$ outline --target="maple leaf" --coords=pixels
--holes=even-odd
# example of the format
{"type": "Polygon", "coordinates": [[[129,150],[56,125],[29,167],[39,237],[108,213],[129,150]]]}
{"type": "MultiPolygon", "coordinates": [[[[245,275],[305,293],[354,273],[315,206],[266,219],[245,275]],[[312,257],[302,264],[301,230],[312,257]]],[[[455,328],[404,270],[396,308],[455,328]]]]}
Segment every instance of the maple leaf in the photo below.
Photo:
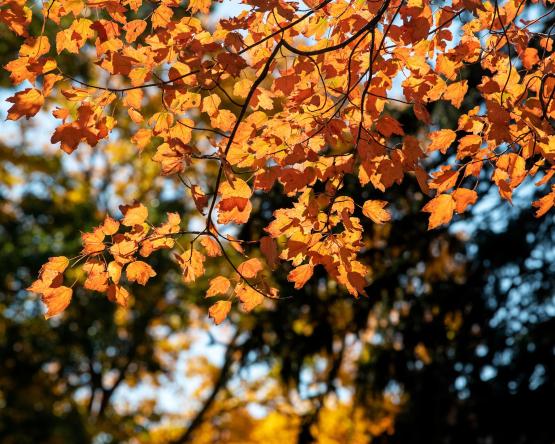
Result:
{"type": "Polygon", "coordinates": [[[200,241],[206,251],[206,254],[210,257],[217,257],[222,255],[222,251],[217,241],[210,236],[204,236],[200,241]]]}
{"type": "Polygon", "coordinates": [[[112,261],[108,264],[107,269],[108,275],[114,284],[118,284],[121,276],[123,266],[119,264],[119,263],[115,261],[112,261]]]}
{"type": "Polygon", "coordinates": [[[242,263],[237,267],[240,274],[245,278],[254,278],[263,268],[262,264],[258,258],[252,258],[242,263]]]}
{"type": "Polygon", "coordinates": [[[218,223],[225,224],[232,222],[239,224],[243,224],[248,220],[252,207],[250,200],[252,193],[251,189],[246,182],[241,179],[237,178],[232,182],[224,182],[220,187],[219,192],[222,198],[218,204],[218,223]]]}
{"type": "Polygon", "coordinates": [[[106,247],[104,240],[105,234],[102,228],[98,227],[90,233],[82,233],[81,237],[83,246],[83,254],[88,255],[99,253],[103,251],[106,247]]]}
{"type": "Polygon", "coordinates": [[[362,211],[364,215],[372,220],[374,223],[381,224],[391,220],[391,216],[389,212],[383,208],[387,205],[387,201],[372,200],[368,200],[364,203],[362,211]]]}
{"type": "Polygon", "coordinates": [[[126,32],[126,40],[128,43],[132,43],[143,33],[147,26],[147,22],[143,20],[137,19],[139,20],[133,20],[128,22],[124,25],[124,29],[126,32]]]}
{"type": "Polygon", "coordinates": [[[456,137],[456,133],[449,129],[443,129],[429,134],[429,137],[432,142],[428,147],[428,152],[434,151],[439,149],[444,155],[447,150],[454,141],[456,137]]]}
{"type": "Polygon", "coordinates": [[[473,204],[477,201],[478,197],[476,191],[464,188],[457,188],[452,194],[452,196],[455,201],[456,206],[455,211],[459,214],[463,213],[469,205],[473,204]]]}
{"type": "Polygon", "coordinates": [[[111,284],[108,288],[107,296],[110,301],[115,302],[123,307],[127,307],[130,296],[129,292],[124,288],[116,284],[111,284]]]}
{"type": "Polygon", "coordinates": [[[135,282],[135,281],[139,284],[144,286],[150,278],[156,276],[156,272],[152,268],[151,266],[146,263],[142,261],[135,261],[127,265],[126,272],[127,279],[131,282],[135,282]]]}
{"type": "Polygon", "coordinates": [[[540,217],[546,214],[555,204],[555,186],[553,186],[551,192],[533,203],[533,206],[537,208],[536,214],[535,212],[536,217],[540,217]]]}
{"type": "Polygon", "coordinates": [[[218,276],[210,281],[209,287],[206,293],[206,297],[211,297],[220,294],[226,294],[229,289],[231,284],[229,280],[223,276],[218,276]]]}
{"type": "Polygon", "coordinates": [[[299,289],[303,287],[306,283],[312,276],[314,271],[314,266],[311,264],[305,264],[295,268],[289,273],[287,277],[288,281],[295,283],[294,289],[299,289]]]}
{"type": "MultiPolygon", "coordinates": [[[[244,257],[257,254],[255,244],[266,262],[254,257],[236,266],[242,278],[253,279],[264,296],[278,295],[262,277],[266,266],[273,270],[281,259],[292,264],[288,279],[298,289],[306,285],[318,264],[353,296],[363,295],[370,269],[357,259],[369,236],[355,212],[355,200],[344,195],[353,182],[382,192],[414,175],[423,194],[436,193],[422,210],[429,213],[429,229],[441,226],[477,202],[478,192],[464,187],[471,178],[482,181],[487,173],[503,199],[511,201],[514,192],[528,177],[541,174],[538,186],[552,186],[555,140],[550,122],[555,118],[555,80],[551,63],[552,39],[532,30],[512,1],[495,6],[476,0],[463,0],[439,9],[428,0],[410,0],[401,6],[390,2],[351,2],[346,14],[340,1],[308,2],[305,10],[292,2],[246,2],[248,10],[233,18],[222,18],[216,23],[196,14],[209,14],[212,0],[190,0],[185,18],[176,0],[164,0],[145,8],[141,0],[78,0],[46,2],[42,11],[42,27],[31,26],[33,13],[23,0],[7,0],[0,5],[0,21],[18,36],[17,58],[5,66],[14,84],[41,85],[20,91],[9,98],[8,120],[35,117],[47,99],[58,106],[52,113],[58,120],[50,140],[70,155],[82,144],[101,150],[109,144],[109,162],[120,163],[112,146],[125,146],[127,131],[139,154],[157,148],[148,157],[159,164],[161,176],[179,175],[163,183],[183,185],[199,214],[182,214],[186,225],[203,221],[204,231],[181,230],[181,215],[169,212],[166,223],[151,227],[146,206],[137,202],[121,206],[121,222],[106,216],[101,225],[82,235],[86,289],[107,291],[109,299],[126,306],[130,294],[119,284],[124,266],[128,280],[144,285],[157,271],[135,256],[148,257],[155,251],[173,248],[182,236],[195,236],[188,251],[176,256],[187,284],[198,279],[213,267],[205,266],[206,256],[231,262],[219,238],[244,257]],[[263,193],[281,193],[284,197],[267,227],[250,224],[245,233],[263,229],[269,234],[256,241],[221,234],[219,224],[248,224],[254,208],[262,214],[269,209],[263,193]],[[66,51],[95,66],[89,79],[69,77],[64,71],[66,51]],[[450,120],[435,111],[446,106],[455,118],[452,129],[443,127],[450,120]],[[483,76],[477,82],[466,77],[476,65],[483,76]],[[506,55],[506,46],[513,47],[517,65],[506,55]],[[455,29],[454,18],[465,17],[464,27],[455,29]],[[370,47],[369,62],[356,48],[370,47]],[[193,248],[198,237],[204,254],[193,248]],[[392,80],[403,78],[398,88],[392,80]],[[406,121],[407,111],[416,121],[406,121]]],[[[46,263],[29,289],[40,294],[59,294],[68,260],[61,257],[46,263]]],[[[379,225],[391,220],[386,200],[365,200],[361,213],[379,225]]],[[[262,302],[263,296],[246,281],[236,284],[235,292],[247,312],[262,302]]],[[[227,293],[232,283],[221,275],[211,282],[207,295],[227,293]]],[[[553,189],[533,204],[539,217],[553,207],[553,189]]],[[[221,323],[231,308],[228,300],[210,308],[221,323]]],[[[149,167],[143,176],[152,179],[149,167]]]]}
{"type": "Polygon", "coordinates": [[[144,223],[148,216],[148,210],[143,204],[139,203],[135,203],[131,205],[121,205],[119,210],[123,213],[124,217],[121,222],[124,226],[130,226],[139,225],[144,223]]]}
{"type": "Polygon", "coordinates": [[[218,301],[209,308],[209,315],[214,321],[217,326],[224,321],[229,313],[231,306],[231,301],[218,301]]]}
{"type": "Polygon", "coordinates": [[[115,234],[119,230],[120,224],[120,223],[109,216],[106,216],[103,223],[101,227],[102,232],[106,235],[109,236],[115,234]]]}
{"type": "Polygon", "coordinates": [[[45,304],[47,308],[47,311],[45,315],[46,319],[50,318],[59,314],[65,310],[71,302],[73,291],[70,287],[60,286],[55,288],[50,288],[44,291],[42,296],[42,300],[45,304]]]}
{"type": "Polygon", "coordinates": [[[261,251],[264,256],[266,261],[271,268],[274,269],[278,262],[278,257],[279,257],[276,245],[274,240],[271,237],[265,236],[260,239],[260,247],[261,251]]]}
{"type": "Polygon", "coordinates": [[[234,291],[237,296],[241,302],[243,309],[247,312],[251,311],[262,303],[264,299],[264,296],[254,289],[245,283],[240,283],[235,287],[234,291]]]}
{"type": "Polygon", "coordinates": [[[156,153],[152,159],[161,164],[162,172],[163,175],[170,175],[180,173],[185,169],[185,164],[189,161],[192,148],[185,146],[180,145],[182,144],[170,145],[167,143],[162,143],[157,149],[156,153]]]}
{"type": "Polygon", "coordinates": [[[179,264],[182,268],[183,272],[183,281],[186,283],[190,283],[195,281],[196,279],[204,274],[204,266],[205,256],[195,249],[191,249],[186,251],[180,255],[175,256],[179,264]]]}
{"type": "Polygon", "coordinates": [[[447,223],[452,219],[456,204],[452,196],[448,194],[441,194],[428,202],[424,207],[422,211],[431,213],[430,215],[428,229],[432,229],[447,223]]]}
{"type": "Polygon", "coordinates": [[[17,120],[24,116],[28,119],[38,113],[44,103],[44,97],[38,89],[33,88],[29,88],[17,93],[12,97],[8,98],[7,101],[14,104],[9,109],[7,118],[10,120],[17,120]]]}

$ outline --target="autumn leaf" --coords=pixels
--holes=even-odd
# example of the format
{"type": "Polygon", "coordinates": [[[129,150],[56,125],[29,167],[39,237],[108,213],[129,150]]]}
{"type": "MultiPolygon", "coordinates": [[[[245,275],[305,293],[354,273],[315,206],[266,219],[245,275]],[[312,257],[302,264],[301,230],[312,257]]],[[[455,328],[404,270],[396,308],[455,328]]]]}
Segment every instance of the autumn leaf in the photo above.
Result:
{"type": "MultiPolygon", "coordinates": [[[[478,202],[478,190],[493,182],[502,198],[510,202],[516,189],[537,174],[540,198],[533,203],[539,217],[553,208],[555,140],[550,123],[555,117],[555,81],[551,59],[554,40],[519,18],[530,6],[515,7],[514,1],[492,6],[477,0],[464,0],[444,9],[427,0],[400,2],[350,2],[346,11],[340,2],[245,2],[245,11],[233,18],[211,16],[212,0],[190,0],[184,14],[176,0],[167,0],[143,5],[143,0],[109,1],[48,1],[34,12],[23,0],[7,0],[0,5],[0,23],[14,36],[13,59],[4,66],[14,86],[27,82],[32,86],[9,97],[8,120],[35,117],[45,104],[53,110],[50,141],[70,156],[77,169],[91,169],[87,177],[95,191],[103,181],[103,209],[116,199],[144,196],[145,201],[121,206],[122,220],[106,217],[98,227],[83,229],[81,255],[75,260],[84,268],[86,289],[108,293],[108,298],[125,307],[130,295],[120,284],[123,269],[129,281],[145,285],[157,272],[145,259],[178,246],[181,252],[173,255],[187,284],[201,279],[210,270],[237,269],[241,277],[233,279],[237,294],[247,312],[278,292],[265,278],[282,260],[290,271],[287,278],[298,290],[308,283],[317,265],[355,298],[364,293],[372,273],[364,250],[389,230],[370,230],[355,210],[362,203],[362,214],[378,225],[391,221],[385,194],[396,186],[411,193],[409,201],[399,203],[399,218],[421,202],[422,195],[436,195],[422,209],[429,214],[429,229],[439,227],[478,202]],[[170,196],[184,196],[183,205],[157,226],[157,211],[148,218],[147,200],[155,209],[170,196]],[[87,76],[78,75],[67,64],[78,60],[87,76]],[[228,249],[244,258],[238,266],[227,253],[228,249]],[[238,235],[229,224],[244,225],[238,235]],[[370,59],[364,57],[363,48],[371,49],[370,59]],[[464,26],[458,30],[458,17],[464,17],[464,26]],[[481,74],[470,82],[473,68],[481,74]],[[409,185],[415,175],[418,186],[409,185]]],[[[29,290],[46,296],[61,287],[69,260],[59,256],[43,266],[29,290]]],[[[229,294],[230,277],[215,276],[206,295],[229,294]]],[[[211,308],[220,323],[231,309],[228,301],[211,308]]],[[[88,193],[75,189],[69,202],[88,193]]]]}
{"type": "Polygon", "coordinates": [[[139,284],[144,286],[150,278],[156,276],[156,272],[152,268],[151,266],[146,263],[142,261],[134,261],[128,265],[126,269],[126,273],[127,279],[131,282],[135,282],[135,281],[139,284]]]}
{"type": "Polygon", "coordinates": [[[372,200],[368,200],[364,203],[362,211],[364,215],[372,220],[374,223],[381,224],[391,220],[391,216],[389,212],[383,208],[388,204],[386,201],[372,200]]]}
{"type": "Polygon", "coordinates": [[[200,243],[204,246],[206,253],[209,257],[217,257],[222,255],[222,251],[219,244],[218,243],[215,239],[210,236],[205,236],[201,239],[200,243]]]}
{"type": "Polygon", "coordinates": [[[186,251],[180,255],[175,256],[177,260],[183,271],[183,279],[185,283],[190,283],[195,281],[196,279],[204,274],[204,266],[205,256],[195,249],[191,249],[186,251]]]}
{"type": "Polygon", "coordinates": [[[429,134],[429,136],[431,143],[428,147],[428,153],[439,149],[444,155],[450,146],[456,139],[456,133],[449,129],[443,129],[429,134]]]}
{"type": "Polygon", "coordinates": [[[48,319],[59,314],[65,310],[71,302],[73,291],[72,289],[65,286],[61,286],[45,290],[41,299],[45,304],[47,308],[47,311],[44,318],[48,319]]]}
{"type": "Polygon", "coordinates": [[[240,283],[235,287],[234,291],[237,296],[242,303],[243,309],[247,312],[249,312],[262,303],[264,299],[263,295],[245,283],[240,283]]]}
{"type": "Polygon", "coordinates": [[[218,276],[210,281],[209,287],[206,293],[206,297],[210,297],[221,294],[223,295],[226,294],[229,289],[231,284],[229,280],[223,276],[218,276]]]}
{"type": "Polygon", "coordinates": [[[305,264],[299,266],[295,268],[289,273],[287,277],[288,281],[295,283],[294,289],[299,289],[303,287],[306,283],[312,276],[314,271],[314,266],[311,264],[305,264]]]}
{"type": "Polygon", "coordinates": [[[538,209],[535,214],[536,217],[540,217],[546,214],[555,204],[555,186],[553,186],[551,192],[531,204],[538,209]]]}
{"type": "Polygon", "coordinates": [[[271,268],[274,269],[278,262],[278,253],[277,248],[275,242],[271,237],[267,236],[263,236],[260,240],[260,247],[261,251],[264,256],[266,261],[271,268]]]}
{"type": "Polygon", "coordinates": [[[431,213],[430,215],[428,229],[432,229],[449,222],[452,218],[456,205],[452,196],[448,194],[441,194],[428,202],[424,207],[422,211],[431,213]]]}
{"type": "Polygon", "coordinates": [[[113,235],[118,232],[120,225],[120,223],[109,216],[107,216],[104,220],[103,224],[101,228],[101,229],[104,234],[108,236],[113,235]]]}
{"type": "Polygon", "coordinates": [[[128,291],[124,288],[116,284],[112,284],[108,287],[107,296],[109,300],[118,304],[124,307],[127,307],[129,301],[130,295],[128,291]]]}
{"type": "Polygon", "coordinates": [[[229,313],[231,306],[231,301],[218,301],[209,308],[209,315],[214,321],[217,326],[224,321],[229,313]]]}
{"type": "Polygon", "coordinates": [[[132,205],[121,205],[120,210],[124,216],[121,223],[126,226],[131,226],[143,224],[148,216],[148,210],[143,204],[139,203],[135,203],[132,205]]]}
{"type": "Polygon", "coordinates": [[[252,205],[249,199],[253,192],[246,182],[241,179],[236,178],[233,182],[224,182],[221,186],[219,192],[222,198],[218,204],[218,223],[225,224],[232,222],[239,224],[243,224],[247,221],[251,211],[252,205]]]}
{"type": "Polygon", "coordinates": [[[252,258],[242,263],[237,267],[239,272],[242,277],[247,278],[254,278],[263,268],[262,264],[258,258],[252,258]]]}
{"type": "Polygon", "coordinates": [[[34,88],[29,88],[17,93],[12,97],[5,99],[9,102],[14,104],[9,109],[7,119],[12,120],[17,120],[24,116],[28,119],[38,113],[44,103],[44,97],[40,91],[34,88]]]}
{"type": "Polygon", "coordinates": [[[458,214],[462,214],[466,210],[469,205],[473,205],[477,201],[478,197],[476,191],[464,188],[458,188],[453,192],[452,196],[455,202],[455,210],[458,214]]]}

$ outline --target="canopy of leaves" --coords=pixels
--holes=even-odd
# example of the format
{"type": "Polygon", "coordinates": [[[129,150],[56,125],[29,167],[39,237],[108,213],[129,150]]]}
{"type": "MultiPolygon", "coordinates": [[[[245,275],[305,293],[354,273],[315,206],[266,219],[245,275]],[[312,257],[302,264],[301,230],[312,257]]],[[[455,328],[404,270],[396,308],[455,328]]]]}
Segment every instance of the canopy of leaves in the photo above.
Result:
{"type": "Polygon", "coordinates": [[[11,84],[5,116],[22,131],[17,140],[0,139],[1,216],[0,253],[3,274],[0,291],[0,441],[5,442],[296,442],[303,443],[434,442],[553,443],[552,413],[543,407],[553,399],[553,250],[555,76],[552,35],[555,14],[552,2],[455,0],[451,2],[416,0],[292,2],[247,0],[235,17],[221,16],[211,1],[53,0],[44,3],[8,0],[0,2],[0,54],[11,84]],[[193,354],[187,361],[187,399],[174,411],[146,390],[177,387],[186,356],[200,331],[210,338],[206,354],[219,347],[221,361],[193,354]],[[41,295],[45,312],[27,290],[41,295]],[[458,223],[449,231],[444,226],[454,218],[458,223]],[[207,313],[219,327],[207,325],[207,313]]]}
{"type": "MultiPolygon", "coordinates": [[[[83,236],[83,249],[79,261],[89,276],[86,288],[105,293],[110,300],[126,306],[130,295],[120,277],[145,284],[157,272],[143,260],[159,249],[174,249],[176,237],[190,236],[190,247],[173,255],[189,284],[205,274],[207,256],[225,255],[236,274],[224,297],[236,299],[252,310],[265,298],[280,298],[277,289],[267,283],[268,266],[253,271],[227,256],[223,243],[232,242],[246,259],[263,236],[272,267],[285,260],[293,267],[288,276],[297,289],[305,285],[319,267],[357,298],[373,279],[372,270],[359,258],[366,241],[362,217],[381,225],[393,217],[382,198],[366,202],[346,192],[344,183],[354,178],[363,186],[383,192],[412,176],[417,176],[422,193],[433,196],[421,209],[429,214],[429,229],[442,226],[477,202],[476,186],[485,179],[495,184],[502,198],[511,202],[513,193],[528,177],[537,176],[545,195],[533,203],[540,217],[553,207],[555,192],[551,187],[555,137],[551,123],[555,113],[553,63],[549,2],[536,4],[544,12],[529,20],[530,10],[523,1],[485,2],[470,0],[443,4],[426,1],[347,2],[340,0],[307,3],[247,1],[240,15],[211,22],[202,19],[210,13],[211,1],[190,2],[187,6],[173,0],[156,3],[52,0],[37,10],[23,0],[3,1],[0,19],[21,41],[17,58],[4,65],[14,85],[25,87],[9,98],[8,119],[30,118],[53,103],[59,104],[51,113],[58,121],[50,140],[70,155],[83,144],[93,147],[118,137],[121,127],[129,128],[137,151],[152,150],[162,176],[177,176],[189,192],[204,227],[193,231],[181,223],[182,214],[171,214],[157,227],[150,222],[147,208],[140,202],[121,207],[122,223],[110,218],[83,236]],[[276,188],[291,202],[274,210],[273,220],[241,245],[232,239],[226,226],[246,224],[251,216],[253,195],[276,188]],[[90,81],[67,73],[61,59],[67,54],[87,57],[94,72],[90,81]],[[457,122],[446,123],[431,114],[432,107],[439,103],[457,116],[457,122]],[[415,122],[409,126],[399,122],[400,112],[414,114],[415,122]],[[464,78],[471,69],[478,73],[477,78],[464,78]],[[491,171],[482,169],[485,162],[495,166],[491,171]]],[[[52,317],[70,305],[72,289],[64,284],[64,271],[43,267],[31,290],[41,294],[52,317]]],[[[232,306],[220,299],[209,312],[218,324],[225,319],[232,306]]]]}

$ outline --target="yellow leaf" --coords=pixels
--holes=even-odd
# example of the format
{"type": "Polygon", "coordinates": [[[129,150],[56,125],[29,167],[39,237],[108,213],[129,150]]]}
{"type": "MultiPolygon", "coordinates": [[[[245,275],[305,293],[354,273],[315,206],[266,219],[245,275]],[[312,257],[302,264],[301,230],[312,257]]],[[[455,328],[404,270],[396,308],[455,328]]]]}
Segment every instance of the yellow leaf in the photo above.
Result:
{"type": "Polygon", "coordinates": [[[167,6],[162,4],[157,8],[153,12],[151,20],[153,28],[155,29],[160,27],[164,28],[168,26],[173,15],[173,10],[167,6]]]}

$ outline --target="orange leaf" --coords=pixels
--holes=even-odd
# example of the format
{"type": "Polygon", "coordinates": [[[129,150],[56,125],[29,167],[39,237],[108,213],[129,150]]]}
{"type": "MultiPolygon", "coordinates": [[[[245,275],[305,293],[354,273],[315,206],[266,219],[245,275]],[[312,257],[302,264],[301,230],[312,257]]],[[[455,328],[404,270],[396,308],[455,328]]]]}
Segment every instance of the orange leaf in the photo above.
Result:
{"type": "Polygon", "coordinates": [[[55,271],[59,273],[63,273],[68,266],[69,262],[68,258],[64,256],[59,256],[55,257],[49,257],[48,262],[41,267],[41,272],[47,270],[51,270],[55,271]]]}
{"type": "Polygon", "coordinates": [[[362,211],[364,215],[372,220],[374,223],[381,224],[391,220],[391,216],[389,212],[383,208],[388,204],[388,202],[379,200],[368,200],[364,203],[362,211]]]}
{"type": "Polygon", "coordinates": [[[452,105],[457,108],[461,108],[460,107],[468,90],[468,82],[465,80],[459,82],[450,84],[447,88],[442,99],[451,101],[452,105]]]}
{"type": "Polygon", "coordinates": [[[216,325],[222,323],[226,318],[231,308],[231,301],[218,301],[209,308],[209,315],[214,321],[216,325]]]}
{"type": "Polygon", "coordinates": [[[455,211],[459,214],[463,213],[469,205],[473,205],[477,200],[477,193],[473,190],[468,189],[464,188],[458,188],[453,192],[452,196],[455,201],[456,206],[455,211]]]}
{"type": "Polygon", "coordinates": [[[428,153],[439,149],[443,154],[444,154],[456,138],[456,133],[449,129],[443,129],[429,134],[429,137],[432,142],[428,147],[428,153]]]}
{"type": "Polygon", "coordinates": [[[287,277],[288,281],[295,283],[294,289],[299,289],[303,287],[306,283],[312,276],[314,271],[314,266],[311,264],[304,264],[294,269],[289,273],[287,277]]]}
{"type": "Polygon", "coordinates": [[[243,304],[242,306],[245,311],[249,312],[262,303],[265,297],[257,291],[243,282],[235,287],[235,293],[243,304]]]}
{"type": "Polygon", "coordinates": [[[196,250],[193,249],[186,251],[180,255],[175,256],[177,260],[182,268],[183,272],[183,279],[185,283],[190,283],[195,281],[199,277],[203,275],[205,271],[203,263],[205,259],[205,256],[196,250]]]}
{"type": "Polygon", "coordinates": [[[252,191],[247,183],[241,179],[237,178],[231,182],[224,182],[220,187],[219,193],[222,197],[218,205],[218,223],[225,224],[232,222],[240,224],[246,223],[250,215],[252,205],[249,200],[252,194],[252,191]]]}
{"type": "Polygon", "coordinates": [[[115,284],[111,284],[108,289],[107,295],[109,300],[118,304],[124,307],[127,307],[128,301],[130,296],[128,291],[124,288],[120,286],[115,284]]]}
{"type": "Polygon", "coordinates": [[[222,255],[222,252],[220,247],[218,243],[215,239],[210,236],[203,236],[200,242],[206,250],[206,254],[211,257],[217,257],[222,255]]]}
{"type": "Polygon", "coordinates": [[[148,216],[148,212],[147,208],[143,205],[139,203],[135,203],[132,205],[122,205],[119,207],[121,212],[123,213],[124,217],[121,223],[126,226],[131,226],[143,224],[148,216]]]}
{"type": "Polygon", "coordinates": [[[229,280],[222,276],[218,276],[210,281],[209,287],[206,293],[206,297],[211,297],[220,294],[226,294],[231,284],[229,280]]]}
{"type": "Polygon", "coordinates": [[[422,211],[431,213],[430,216],[428,230],[432,229],[449,222],[452,218],[455,207],[455,202],[452,196],[448,194],[441,194],[428,202],[422,211]]]}
{"type": "Polygon", "coordinates": [[[125,24],[123,28],[126,32],[126,41],[129,43],[133,43],[138,37],[146,29],[147,23],[143,20],[132,20],[125,24]]]}
{"type": "Polygon", "coordinates": [[[127,279],[132,282],[136,281],[139,284],[144,286],[150,277],[156,276],[156,272],[152,268],[150,265],[142,261],[136,261],[131,263],[127,266],[126,273],[127,279]]]}
{"type": "Polygon", "coordinates": [[[105,216],[107,217],[104,220],[103,224],[101,227],[103,233],[108,236],[115,234],[119,229],[120,225],[120,223],[109,216],[105,216]]]}
{"type": "Polygon", "coordinates": [[[24,116],[28,119],[38,113],[44,103],[44,97],[38,89],[33,88],[29,88],[17,93],[12,97],[8,98],[6,101],[13,104],[8,111],[7,120],[17,120],[23,116],[24,116]]]}
{"type": "Polygon", "coordinates": [[[42,300],[47,307],[47,311],[45,315],[46,319],[53,317],[65,310],[71,301],[72,297],[72,289],[68,287],[64,286],[53,288],[47,290],[43,293],[42,300]]]}
{"type": "Polygon", "coordinates": [[[238,266],[238,270],[242,277],[247,278],[254,278],[263,268],[262,264],[258,258],[252,258],[242,263],[238,266]]]}
{"type": "Polygon", "coordinates": [[[551,192],[545,196],[534,202],[532,205],[537,208],[535,215],[536,217],[540,217],[546,214],[555,204],[555,185],[554,185],[551,192]]]}
{"type": "Polygon", "coordinates": [[[169,25],[171,18],[173,15],[173,10],[163,4],[155,9],[152,15],[152,25],[154,29],[161,27],[165,28],[169,25]]]}

